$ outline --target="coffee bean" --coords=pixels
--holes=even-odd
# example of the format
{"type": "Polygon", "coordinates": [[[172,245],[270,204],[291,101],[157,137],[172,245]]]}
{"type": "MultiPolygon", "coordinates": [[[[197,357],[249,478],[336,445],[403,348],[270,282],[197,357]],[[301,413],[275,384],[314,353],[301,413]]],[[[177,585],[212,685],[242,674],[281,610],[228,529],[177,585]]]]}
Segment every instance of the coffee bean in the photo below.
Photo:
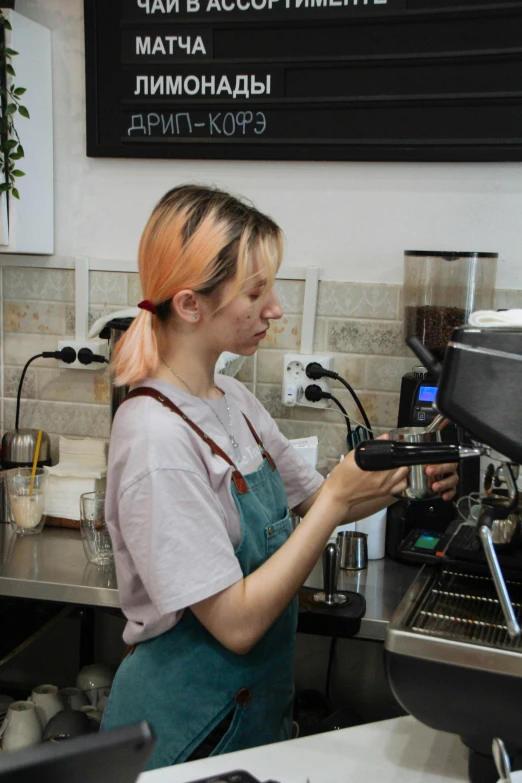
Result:
{"type": "Polygon", "coordinates": [[[451,334],[454,328],[461,326],[466,322],[466,312],[463,308],[442,306],[424,305],[415,307],[411,306],[405,307],[405,330],[406,336],[416,336],[422,341],[424,345],[439,357],[443,355],[447,344],[451,338],[451,334]]]}

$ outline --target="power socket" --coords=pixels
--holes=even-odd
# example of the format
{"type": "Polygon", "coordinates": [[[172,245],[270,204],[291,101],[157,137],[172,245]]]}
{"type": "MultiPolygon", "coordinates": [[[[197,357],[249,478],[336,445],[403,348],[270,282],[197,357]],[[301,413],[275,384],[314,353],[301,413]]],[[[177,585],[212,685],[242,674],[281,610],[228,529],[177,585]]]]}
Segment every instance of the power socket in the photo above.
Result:
{"type": "MultiPolygon", "coordinates": [[[[72,339],[66,339],[58,341],[58,350],[68,347],[72,348],[78,353],[80,349],[85,348],[90,349],[93,354],[101,355],[108,359],[108,341],[100,340],[84,340],[80,341],[72,339]]],[[[94,362],[86,365],[82,363],[77,358],[74,362],[69,364],[61,361],[58,362],[58,366],[64,369],[76,369],[92,371],[98,371],[107,367],[106,363],[94,362]]]]}
{"type": "Polygon", "coordinates": [[[316,362],[327,370],[333,371],[333,356],[321,355],[285,354],[284,359],[282,400],[285,405],[292,406],[296,405],[317,408],[330,408],[331,400],[325,399],[315,402],[308,401],[304,395],[307,386],[318,385],[323,391],[331,393],[330,379],[324,378],[317,380],[310,379],[306,374],[306,368],[309,363],[316,362]]]}

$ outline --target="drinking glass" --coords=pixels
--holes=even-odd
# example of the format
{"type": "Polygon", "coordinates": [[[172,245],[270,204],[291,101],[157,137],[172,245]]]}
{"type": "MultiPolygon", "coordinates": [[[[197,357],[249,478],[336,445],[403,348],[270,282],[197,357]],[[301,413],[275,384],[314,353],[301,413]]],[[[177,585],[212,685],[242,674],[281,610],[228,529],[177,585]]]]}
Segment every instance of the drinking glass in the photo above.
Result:
{"type": "Polygon", "coordinates": [[[42,531],[45,521],[45,501],[48,484],[48,472],[43,468],[37,468],[33,480],[31,467],[18,467],[5,472],[11,514],[10,523],[15,532],[20,535],[33,535],[42,531]]]}
{"type": "Polygon", "coordinates": [[[105,520],[105,492],[89,492],[80,496],[80,528],[84,550],[88,561],[97,565],[104,565],[113,561],[113,551],[109,532],[105,520]]]}

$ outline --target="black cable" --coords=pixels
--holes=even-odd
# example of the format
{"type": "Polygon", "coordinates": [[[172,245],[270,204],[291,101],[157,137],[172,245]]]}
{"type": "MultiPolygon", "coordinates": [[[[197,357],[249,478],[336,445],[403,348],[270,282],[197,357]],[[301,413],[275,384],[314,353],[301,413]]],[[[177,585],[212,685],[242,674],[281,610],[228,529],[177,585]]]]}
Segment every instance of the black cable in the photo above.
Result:
{"type": "Polygon", "coordinates": [[[310,362],[306,368],[306,374],[310,379],[317,380],[321,378],[326,377],[339,381],[345,386],[352,396],[359,409],[366,427],[370,439],[373,439],[374,437],[370,423],[363,406],[358,396],[350,384],[336,372],[324,369],[318,362],[310,362]]]}
{"type": "Polygon", "coordinates": [[[352,432],[351,423],[348,414],[346,410],[337,398],[330,394],[329,397],[338,407],[344,415],[346,423],[347,429],[347,440],[348,448],[351,448],[352,440],[352,432]]]}
{"type": "Polygon", "coordinates": [[[339,380],[348,390],[351,394],[354,400],[360,411],[368,433],[370,439],[374,439],[374,437],[370,423],[363,406],[361,402],[356,393],[348,382],[344,380],[341,376],[337,376],[337,380],[339,380]]]}
{"type": "Polygon", "coordinates": [[[346,410],[337,398],[329,393],[324,391],[317,384],[312,384],[305,388],[305,398],[310,401],[317,402],[322,399],[331,399],[339,408],[344,415],[348,433],[347,436],[347,443],[349,451],[353,447],[352,438],[352,430],[350,420],[346,410]]]}
{"type": "Polygon", "coordinates": [[[37,358],[54,358],[69,363],[75,362],[76,356],[76,351],[70,347],[66,347],[61,350],[53,352],[51,351],[45,351],[30,358],[26,363],[23,369],[18,386],[15,425],[16,432],[19,428],[19,423],[21,396],[23,383],[29,364],[37,358]]]}
{"type": "Polygon", "coordinates": [[[326,678],[325,693],[328,702],[330,698],[330,685],[331,673],[337,640],[337,637],[332,637],[330,647],[326,678]]]}
{"type": "Polygon", "coordinates": [[[41,353],[30,358],[26,363],[23,369],[20,379],[18,387],[17,396],[16,415],[15,420],[15,430],[18,431],[19,427],[20,404],[21,400],[21,394],[23,383],[27,369],[29,365],[32,361],[45,355],[41,353]]]}

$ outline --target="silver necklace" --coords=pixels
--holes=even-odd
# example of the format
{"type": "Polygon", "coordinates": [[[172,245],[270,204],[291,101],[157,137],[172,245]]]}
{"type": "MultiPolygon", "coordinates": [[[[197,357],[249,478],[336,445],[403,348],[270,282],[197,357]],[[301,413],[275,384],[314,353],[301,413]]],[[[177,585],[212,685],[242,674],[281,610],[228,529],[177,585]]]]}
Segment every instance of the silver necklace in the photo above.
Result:
{"type": "Polygon", "coordinates": [[[206,404],[214,414],[220,423],[225,432],[229,438],[233,449],[234,456],[236,461],[240,461],[242,458],[241,450],[233,432],[231,414],[226,395],[226,393],[215,384],[215,388],[223,394],[229,420],[230,430],[229,432],[216,410],[203,398],[198,396],[184,379],[175,371],[162,359],[161,360],[164,365],[188,390],[192,396],[196,397],[206,404]]]}

